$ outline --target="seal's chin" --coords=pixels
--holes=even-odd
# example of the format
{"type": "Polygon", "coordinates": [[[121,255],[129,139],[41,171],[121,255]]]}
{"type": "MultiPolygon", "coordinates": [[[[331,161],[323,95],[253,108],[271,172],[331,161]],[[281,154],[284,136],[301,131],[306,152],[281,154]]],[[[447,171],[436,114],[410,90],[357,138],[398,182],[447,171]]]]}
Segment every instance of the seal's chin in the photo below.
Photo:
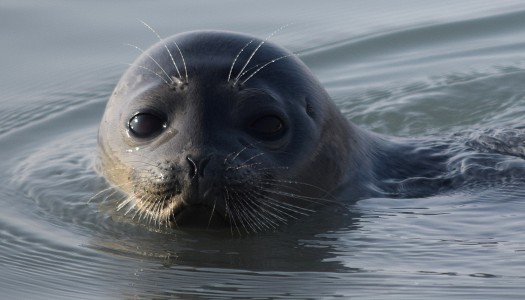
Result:
{"type": "Polygon", "coordinates": [[[178,227],[205,228],[220,228],[228,226],[229,224],[226,219],[211,207],[204,205],[192,205],[183,207],[173,214],[170,221],[178,227]]]}

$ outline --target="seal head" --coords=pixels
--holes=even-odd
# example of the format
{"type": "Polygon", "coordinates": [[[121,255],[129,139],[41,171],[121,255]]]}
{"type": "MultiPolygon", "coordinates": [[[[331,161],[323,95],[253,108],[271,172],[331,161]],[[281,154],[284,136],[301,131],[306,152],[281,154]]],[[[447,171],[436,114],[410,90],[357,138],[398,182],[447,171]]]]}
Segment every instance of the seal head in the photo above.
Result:
{"type": "Polygon", "coordinates": [[[287,50],[266,41],[238,33],[214,31],[198,31],[176,35],[158,43],[143,53],[122,76],[107,105],[99,130],[99,171],[111,182],[129,196],[120,207],[129,206],[143,216],[160,223],[183,225],[192,224],[211,226],[227,224],[250,231],[257,231],[274,227],[292,218],[311,212],[318,205],[333,201],[332,194],[349,181],[356,181],[366,177],[361,169],[359,178],[348,170],[366,167],[368,159],[366,154],[367,140],[356,127],[346,121],[321,85],[304,63],[287,50]]]}

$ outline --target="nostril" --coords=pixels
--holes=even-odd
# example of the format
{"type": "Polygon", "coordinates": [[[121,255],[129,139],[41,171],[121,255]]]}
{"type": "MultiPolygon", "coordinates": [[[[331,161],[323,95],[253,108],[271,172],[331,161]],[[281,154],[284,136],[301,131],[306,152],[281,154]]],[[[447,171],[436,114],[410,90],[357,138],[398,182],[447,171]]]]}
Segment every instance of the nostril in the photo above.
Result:
{"type": "Polygon", "coordinates": [[[210,160],[210,157],[206,157],[208,158],[203,159],[200,164],[199,167],[199,172],[198,172],[200,177],[204,177],[204,171],[206,167],[210,160]]]}
{"type": "Polygon", "coordinates": [[[205,169],[210,160],[210,157],[207,157],[201,160],[200,162],[197,160],[192,159],[189,155],[186,158],[189,164],[189,169],[188,174],[191,179],[193,179],[197,176],[202,177],[205,175],[205,169]]]}
{"type": "Polygon", "coordinates": [[[198,169],[196,162],[189,157],[188,155],[186,158],[188,161],[190,166],[189,171],[189,177],[193,179],[197,175],[198,169]]]}

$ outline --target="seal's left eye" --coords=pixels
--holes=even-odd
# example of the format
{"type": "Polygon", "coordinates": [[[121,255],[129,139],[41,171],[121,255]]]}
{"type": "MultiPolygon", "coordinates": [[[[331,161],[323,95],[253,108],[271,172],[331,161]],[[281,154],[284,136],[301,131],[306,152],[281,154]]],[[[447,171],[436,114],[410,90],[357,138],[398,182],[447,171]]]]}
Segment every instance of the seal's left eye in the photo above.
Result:
{"type": "Polygon", "coordinates": [[[150,138],[154,137],[160,133],[166,126],[165,121],[161,118],[153,114],[147,113],[139,113],[131,118],[128,125],[130,131],[133,136],[140,138],[150,138]]]}

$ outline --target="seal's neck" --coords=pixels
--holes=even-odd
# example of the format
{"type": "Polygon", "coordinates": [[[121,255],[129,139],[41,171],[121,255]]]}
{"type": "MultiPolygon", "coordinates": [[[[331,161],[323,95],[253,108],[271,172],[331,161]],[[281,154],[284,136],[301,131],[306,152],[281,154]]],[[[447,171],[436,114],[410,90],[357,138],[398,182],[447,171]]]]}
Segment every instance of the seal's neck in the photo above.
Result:
{"type": "Polygon", "coordinates": [[[442,143],[442,147],[437,146],[437,141],[424,140],[389,137],[365,130],[349,122],[351,138],[357,141],[352,143],[357,146],[352,149],[351,161],[349,165],[347,184],[343,185],[350,188],[344,191],[351,194],[355,200],[370,197],[417,197],[435,193],[441,188],[447,186],[447,180],[444,175],[447,171],[447,164],[451,155],[446,142],[442,143]]]}

